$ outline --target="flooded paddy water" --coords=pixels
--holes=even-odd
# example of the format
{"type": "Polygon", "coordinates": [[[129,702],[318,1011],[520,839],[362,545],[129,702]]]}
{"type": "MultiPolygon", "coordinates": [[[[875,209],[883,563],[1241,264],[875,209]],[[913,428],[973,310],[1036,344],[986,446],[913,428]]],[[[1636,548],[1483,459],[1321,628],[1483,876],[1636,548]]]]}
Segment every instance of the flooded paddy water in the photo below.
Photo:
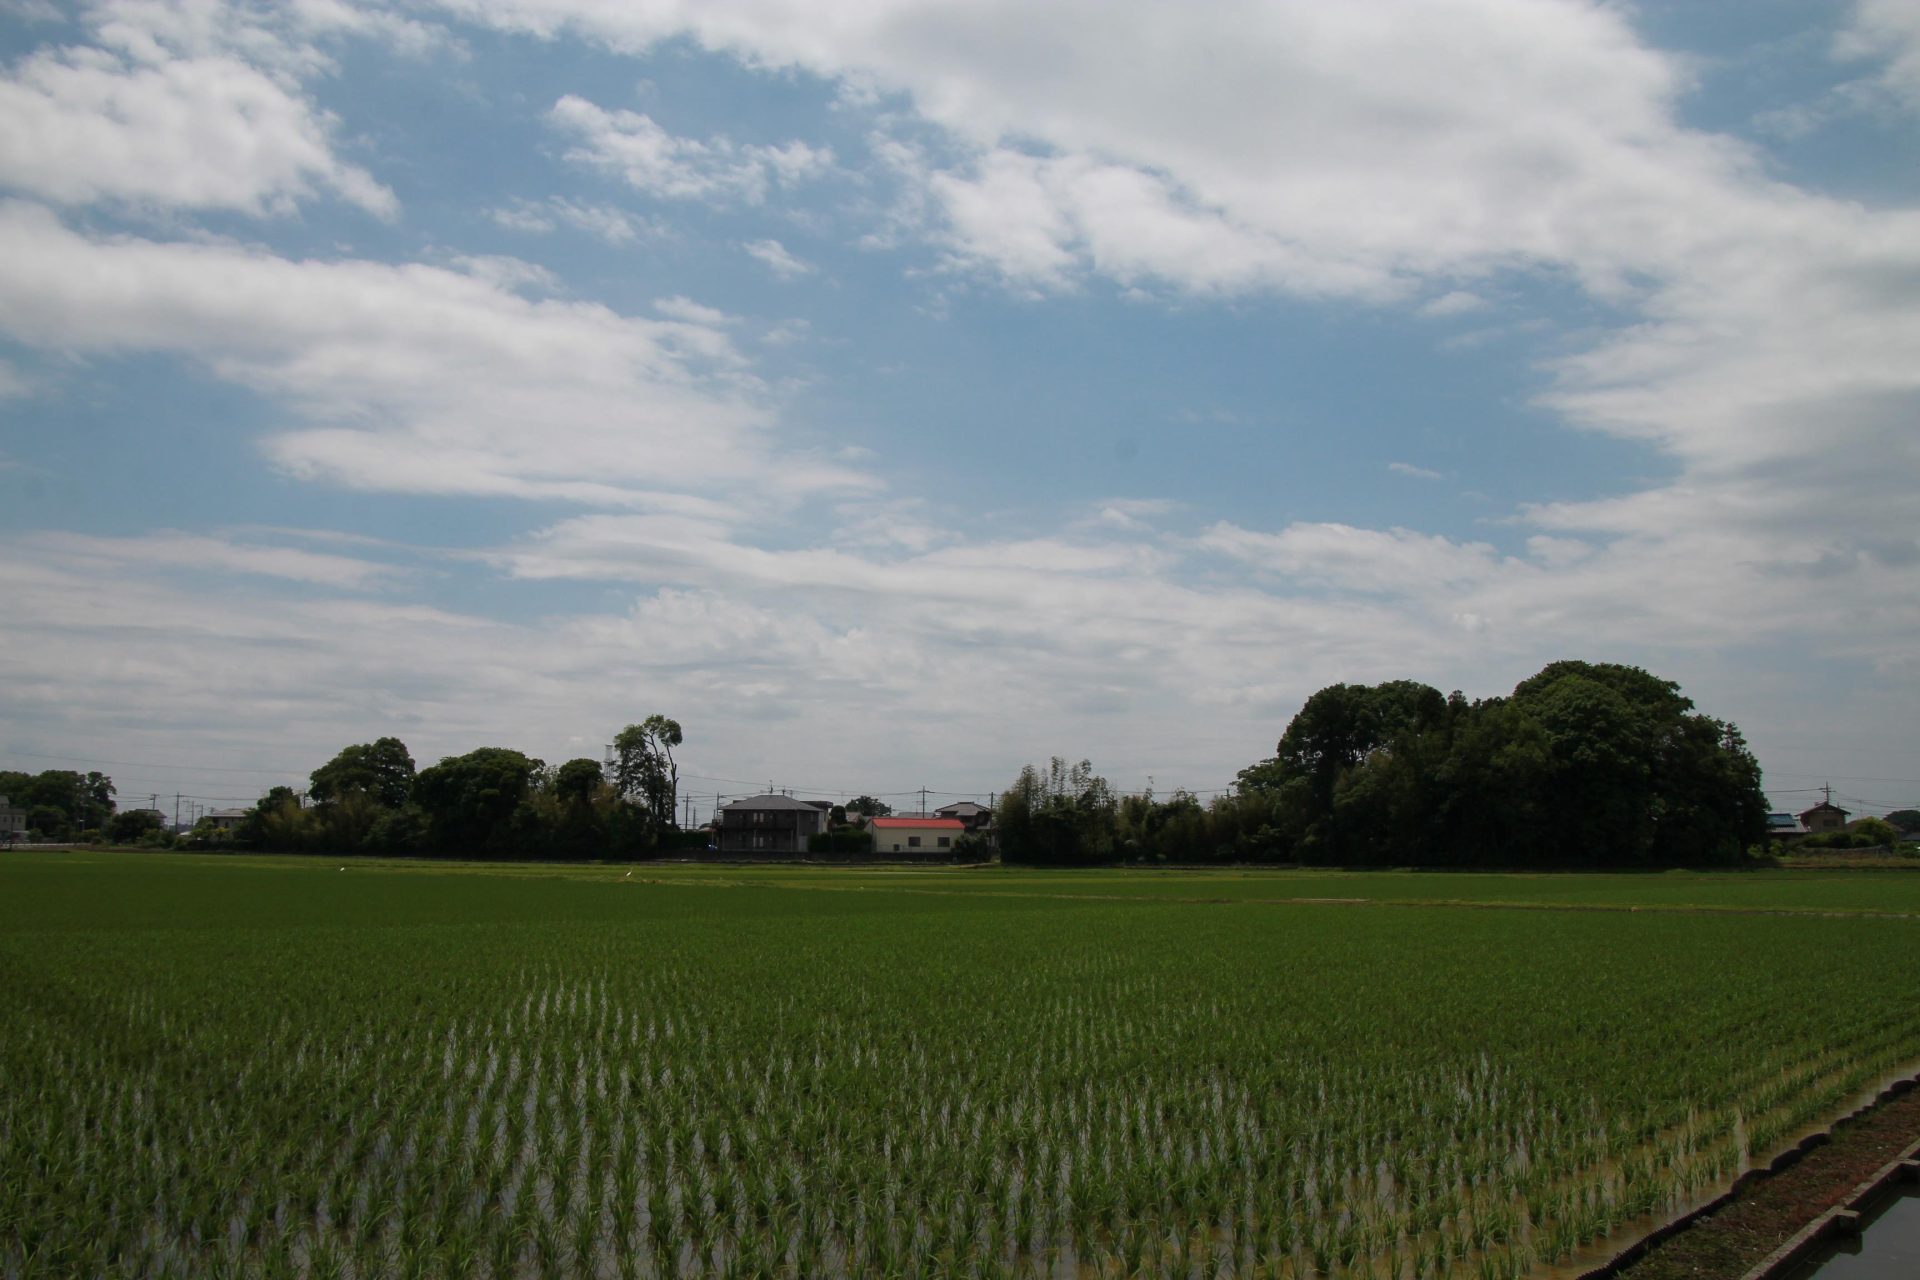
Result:
{"type": "Polygon", "coordinates": [[[1909,1190],[1885,1202],[1864,1220],[1862,1234],[1828,1242],[1792,1274],[1792,1280],[1909,1280],[1920,1275],[1920,1190],[1909,1190]]]}

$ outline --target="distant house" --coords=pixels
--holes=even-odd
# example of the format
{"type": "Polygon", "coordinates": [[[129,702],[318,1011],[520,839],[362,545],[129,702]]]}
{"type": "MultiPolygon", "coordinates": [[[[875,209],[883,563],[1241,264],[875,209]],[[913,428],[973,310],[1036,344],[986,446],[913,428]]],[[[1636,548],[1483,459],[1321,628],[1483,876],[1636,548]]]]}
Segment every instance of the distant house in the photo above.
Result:
{"type": "Polygon", "coordinates": [[[8,796],[0,796],[0,841],[12,842],[23,837],[27,829],[27,813],[25,809],[12,805],[8,796]]]}
{"type": "Polygon", "coordinates": [[[868,830],[873,836],[875,854],[911,857],[938,857],[952,852],[955,842],[968,831],[964,822],[958,817],[909,818],[893,817],[875,817],[868,823],[868,830]]]}
{"type": "Polygon", "coordinates": [[[1794,840],[1810,834],[1807,828],[1792,813],[1768,813],[1767,818],[1767,831],[1769,839],[1783,840],[1794,840]]]}
{"type": "Polygon", "coordinates": [[[1844,829],[1850,815],[1847,811],[1824,799],[1822,803],[1800,813],[1797,817],[1807,833],[1816,834],[1844,829]]]}
{"type": "Polygon", "coordinates": [[[797,855],[807,851],[808,837],[828,830],[830,805],[800,800],[784,795],[766,794],[752,797],[724,806],[719,813],[717,849],[721,854],[735,853],[751,856],[797,855]]]}
{"type": "Polygon", "coordinates": [[[243,808],[226,808],[212,811],[204,816],[216,830],[230,830],[236,827],[247,818],[250,810],[243,808]]]}
{"type": "Polygon", "coordinates": [[[937,817],[957,819],[962,822],[968,832],[978,832],[990,827],[992,820],[992,809],[969,800],[943,806],[935,811],[937,817]]]}

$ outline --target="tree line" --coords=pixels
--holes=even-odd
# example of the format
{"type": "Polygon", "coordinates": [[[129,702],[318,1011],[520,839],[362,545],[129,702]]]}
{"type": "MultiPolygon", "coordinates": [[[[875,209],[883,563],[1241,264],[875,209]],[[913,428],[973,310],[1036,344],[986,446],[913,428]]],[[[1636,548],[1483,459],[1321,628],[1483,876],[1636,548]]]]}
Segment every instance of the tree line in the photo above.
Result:
{"type": "Polygon", "coordinates": [[[1675,683],[1630,666],[1562,660],[1521,681],[1509,696],[1471,701],[1412,680],[1327,686],[1314,694],[1287,726],[1272,756],[1240,771],[1234,791],[1203,803],[1191,794],[1118,796],[1087,762],[1024,768],[995,811],[1003,860],[1038,864],[1085,865],[1135,860],[1421,866],[1667,867],[1734,864],[1766,839],[1767,806],[1758,765],[1735,725],[1697,712],[1675,683]]]}
{"type": "Polygon", "coordinates": [[[418,770],[405,744],[395,736],[346,747],[310,775],[305,804],[291,787],[274,787],[229,831],[203,820],[189,838],[193,847],[543,860],[652,857],[705,837],[681,831],[677,818],[678,773],[673,751],[684,739],[678,722],[655,714],[615,735],[610,768],[591,758],[576,758],[555,766],[508,747],[483,747],[418,770]]]}
{"type": "MultiPolygon", "coordinates": [[[[1055,866],[1138,862],[1433,866],[1667,867],[1734,864],[1768,837],[1760,770],[1736,725],[1699,713],[1677,684],[1632,666],[1565,661],[1550,664],[1503,696],[1470,701],[1412,680],[1331,685],[1313,694],[1287,725],[1272,756],[1241,769],[1233,790],[1204,800],[1190,793],[1119,795],[1086,761],[1025,767],[994,808],[995,837],[1003,860],[1055,866]]],[[[347,747],[311,774],[305,799],[289,787],[275,787],[229,831],[203,820],[187,842],[194,847],[540,859],[644,858],[706,843],[677,824],[679,723],[656,714],[616,734],[610,764],[583,757],[552,766],[510,748],[484,747],[417,770],[405,744],[393,736],[347,747]]],[[[30,828],[46,839],[163,837],[130,829],[140,810],[115,816],[112,780],[97,772],[0,773],[0,793],[28,811],[30,828]]],[[[886,813],[883,803],[863,796],[834,814],[837,828],[854,813],[886,813]]],[[[1898,829],[1920,828],[1920,812],[1889,814],[1898,829]]]]}
{"type": "Polygon", "coordinates": [[[69,770],[50,770],[35,774],[11,770],[0,770],[0,796],[25,813],[28,831],[34,838],[52,841],[65,841],[100,837],[109,833],[115,814],[115,788],[111,778],[100,772],[81,773],[69,770]]]}

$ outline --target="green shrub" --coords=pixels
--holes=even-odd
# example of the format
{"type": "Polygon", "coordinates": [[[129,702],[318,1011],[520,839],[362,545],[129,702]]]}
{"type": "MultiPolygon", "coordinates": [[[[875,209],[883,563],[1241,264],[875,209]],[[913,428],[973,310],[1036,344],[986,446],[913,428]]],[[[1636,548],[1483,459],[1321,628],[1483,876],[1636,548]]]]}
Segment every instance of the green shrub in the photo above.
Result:
{"type": "Polygon", "coordinates": [[[1866,837],[1872,845],[1891,847],[1899,840],[1899,832],[1884,818],[1869,816],[1857,820],[1849,825],[1850,832],[1857,838],[1866,837]]]}
{"type": "Polygon", "coordinates": [[[867,854],[873,851],[873,839],[867,832],[850,828],[812,834],[808,840],[808,852],[818,854],[867,854]]]}

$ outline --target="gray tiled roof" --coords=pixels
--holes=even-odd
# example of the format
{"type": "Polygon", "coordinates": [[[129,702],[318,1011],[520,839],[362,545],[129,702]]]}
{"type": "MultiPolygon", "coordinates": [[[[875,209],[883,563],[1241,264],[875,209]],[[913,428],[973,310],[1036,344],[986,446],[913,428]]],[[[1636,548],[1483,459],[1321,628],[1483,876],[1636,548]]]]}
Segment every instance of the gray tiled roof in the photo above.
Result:
{"type": "Polygon", "coordinates": [[[789,796],[773,794],[763,794],[730,803],[723,808],[728,811],[737,810],[749,811],[756,810],[770,810],[820,812],[815,805],[789,796]]]}

